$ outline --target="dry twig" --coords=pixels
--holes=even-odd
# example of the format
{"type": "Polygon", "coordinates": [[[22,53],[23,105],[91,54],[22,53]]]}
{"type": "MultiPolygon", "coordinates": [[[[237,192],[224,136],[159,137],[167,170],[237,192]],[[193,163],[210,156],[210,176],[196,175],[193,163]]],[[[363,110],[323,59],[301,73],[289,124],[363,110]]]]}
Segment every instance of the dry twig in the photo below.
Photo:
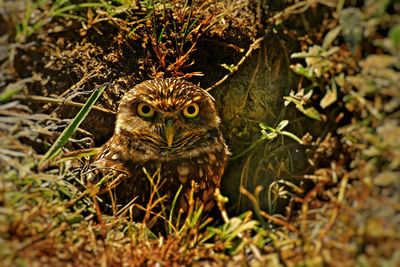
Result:
{"type": "Polygon", "coordinates": [[[243,64],[246,60],[248,58],[251,56],[252,52],[260,47],[260,43],[264,40],[264,37],[259,37],[261,38],[256,39],[250,46],[248,51],[246,53],[237,64],[237,65],[234,66],[231,71],[220,80],[210,87],[205,90],[208,91],[209,91],[216,87],[220,85],[224,82],[235,72],[239,69],[239,66],[243,64]]]}

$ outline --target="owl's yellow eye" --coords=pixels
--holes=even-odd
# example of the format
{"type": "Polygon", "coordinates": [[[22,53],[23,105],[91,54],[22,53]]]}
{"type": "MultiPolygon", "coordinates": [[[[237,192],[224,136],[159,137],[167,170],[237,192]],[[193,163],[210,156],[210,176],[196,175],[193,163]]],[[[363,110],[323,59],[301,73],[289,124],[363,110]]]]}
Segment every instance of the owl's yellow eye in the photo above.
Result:
{"type": "Polygon", "coordinates": [[[140,103],[138,106],[137,111],[139,116],[143,118],[149,119],[149,118],[153,117],[153,116],[155,112],[153,107],[145,103],[140,103]]]}
{"type": "Polygon", "coordinates": [[[193,119],[197,117],[199,113],[199,105],[196,103],[191,103],[190,105],[184,108],[183,112],[184,116],[190,119],[193,119]]]}

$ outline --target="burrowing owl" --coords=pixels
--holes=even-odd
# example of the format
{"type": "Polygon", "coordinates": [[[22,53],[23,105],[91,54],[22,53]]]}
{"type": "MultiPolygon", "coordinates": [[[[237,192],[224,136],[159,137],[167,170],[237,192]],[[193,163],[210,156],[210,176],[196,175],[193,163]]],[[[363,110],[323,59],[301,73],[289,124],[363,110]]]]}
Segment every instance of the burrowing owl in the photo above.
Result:
{"type": "Polygon", "coordinates": [[[136,203],[146,206],[152,187],[149,177],[156,173],[161,176],[162,184],[158,191],[158,196],[166,196],[167,203],[171,203],[179,187],[183,186],[177,202],[178,207],[187,210],[190,191],[194,180],[194,201],[204,204],[204,210],[210,210],[214,203],[214,192],[220,185],[220,181],[226,165],[228,150],[219,127],[220,121],[215,109],[212,96],[199,87],[186,81],[173,78],[146,81],[137,85],[123,97],[119,106],[114,134],[108,142],[104,144],[92,165],[99,171],[101,178],[108,175],[111,179],[108,184],[118,184],[114,189],[117,202],[126,203],[135,198],[136,203]]]}

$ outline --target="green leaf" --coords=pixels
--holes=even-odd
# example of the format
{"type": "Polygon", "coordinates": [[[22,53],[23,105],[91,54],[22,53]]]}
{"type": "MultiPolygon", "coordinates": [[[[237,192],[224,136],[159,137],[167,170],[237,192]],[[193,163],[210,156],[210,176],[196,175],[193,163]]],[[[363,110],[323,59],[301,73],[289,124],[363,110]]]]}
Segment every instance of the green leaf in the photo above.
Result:
{"type": "Polygon", "coordinates": [[[227,64],[224,63],[219,65],[226,69],[230,72],[232,73],[233,72],[236,70],[235,67],[235,66],[236,65],[232,64],[228,66],[227,64]]]}
{"type": "Polygon", "coordinates": [[[324,39],[322,47],[325,49],[327,49],[337,37],[339,34],[342,28],[340,25],[334,28],[327,33],[324,39]]]}
{"type": "Polygon", "coordinates": [[[81,3],[77,4],[73,4],[59,8],[53,12],[50,13],[50,16],[59,16],[71,10],[77,10],[85,8],[96,7],[100,7],[98,8],[105,7],[103,8],[111,7],[110,5],[101,3],[81,3]]]}
{"type": "Polygon", "coordinates": [[[261,131],[264,137],[270,140],[271,140],[277,137],[279,135],[275,132],[273,132],[267,133],[266,130],[263,130],[261,131]]]}
{"type": "Polygon", "coordinates": [[[302,111],[304,114],[310,118],[320,121],[321,121],[321,117],[319,112],[313,107],[309,107],[311,108],[307,108],[302,111]]]}
{"type": "Polygon", "coordinates": [[[72,215],[67,217],[66,219],[69,225],[76,223],[77,223],[81,222],[84,218],[84,216],[80,214],[74,215],[74,214],[72,215]]]}
{"type": "Polygon", "coordinates": [[[284,120],[280,122],[276,128],[277,131],[281,131],[283,129],[288,125],[289,121],[288,120],[284,120]]]}
{"type": "Polygon", "coordinates": [[[337,99],[337,87],[335,82],[333,78],[332,80],[332,85],[331,89],[327,88],[327,91],[325,95],[321,100],[320,102],[320,106],[324,109],[328,106],[334,103],[337,99]]]}
{"type": "Polygon", "coordinates": [[[13,95],[19,92],[22,88],[23,87],[21,87],[11,90],[3,92],[0,96],[0,103],[5,102],[6,102],[11,99],[13,95]]]}
{"type": "MultiPolygon", "coordinates": [[[[296,52],[298,53],[293,53],[291,54],[291,58],[305,58],[311,55],[307,52],[296,52]]],[[[302,65],[300,64],[296,64],[296,68],[297,68],[301,69],[302,65]]]]}
{"type": "Polygon", "coordinates": [[[395,25],[393,28],[391,28],[388,34],[389,38],[391,38],[395,43],[397,46],[400,42],[400,24],[395,25]]]}
{"type": "Polygon", "coordinates": [[[158,44],[160,44],[163,36],[164,35],[164,31],[165,31],[167,25],[163,25],[165,26],[163,27],[157,41],[158,44]]]}
{"type": "Polygon", "coordinates": [[[176,202],[181,191],[183,187],[182,184],[181,184],[177,191],[177,192],[174,197],[171,208],[169,218],[170,225],[169,223],[168,228],[170,234],[172,231],[172,221],[175,205],[176,207],[176,202]]]}
{"type": "Polygon", "coordinates": [[[71,123],[62,133],[55,142],[52,146],[46,153],[40,161],[38,166],[39,168],[52,159],[61,152],[61,149],[79,126],[85,118],[90,111],[94,104],[103,92],[107,85],[102,85],[94,91],[85,104],[71,123]]]}
{"type": "Polygon", "coordinates": [[[192,219],[189,223],[189,228],[194,228],[194,227],[199,220],[203,210],[203,206],[199,206],[201,207],[197,210],[192,219]]]}
{"type": "Polygon", "coordinates": [[[349,7],[342,10],[340,14],[339,22],[342,27],[341,33],[344,38],[346,43],[353,49],[357,45],[361,43],[363,39],[363,17],[364,15],[360,8],[353,7],[349,7]]]}
{"type": "Polygon", "coordinates": [[[268,133],[277,131],[273,128],[264,124],[265,123],[260,123],[259,125],[262,129],[267,131],[268,133]]]}
{"type": "Polygon", "coordinates": [[[400,176],[400,172],[386,171],[384,171],[375,177],[373,181],[374,183],[375,184],[379,186],[389,186],[394,184],[398,181],[400,176]]]}
{"type": "Polygon", "coordinates": [[[294,134],[286,131],[282,131],[281,134],[284,135],[285,135],[291,138],[301,144],[302,144],[302,140],[294,134]]]}

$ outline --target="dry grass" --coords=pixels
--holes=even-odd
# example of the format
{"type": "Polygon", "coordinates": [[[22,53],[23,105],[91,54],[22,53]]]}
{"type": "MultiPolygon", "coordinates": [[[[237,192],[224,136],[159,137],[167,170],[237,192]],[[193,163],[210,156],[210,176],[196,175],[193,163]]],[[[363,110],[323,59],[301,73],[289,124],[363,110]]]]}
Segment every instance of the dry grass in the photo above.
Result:
{"type": "MultiPolygon", "coordinates": [[[[301,1],[274,12],[267,12],[267,18],[251,17],[249,10],[263,11],[266,5],[237,1],[230,2],[220,1],[215,7],[202,1],[174,6],[164,1],[147,1],[121,4],[100,2],[75,5],[69,2],[27,2],[22,6],[7,2],[1,5],[1,28],[0,49],[6,57],[1,55],[0,94],[0,253],[1,266],[50,265],[122,265],[127,266],[230,265],[259,265],[397,266],[400,262],[399,180],[400,174],[400,124],[399,5],[393,1],[387,4],[371,1],[356,7],[343,6],[343,2],[322,1],[318,4],[301,1]],[[161,177],[148,174],[154,182],[152,202],[142,208],[133,202],[124,207],[103,202],[82,182],[91,154],[107,135],[107,129],[93,126],[113,121],[114,112],[124,87],[149,77],[169,76],[194,77],[202,71],[195,68],[203,38],[223,39],[215,42],[229,49],[235,47],[237,62],[230,71],[237,73],[262,39],[254,39],[261,24],[269,31],[294,36],[303,51],[292,56],[294,72],[303,77],[285,100],[299,110],[298,116],[318,120],[321,126],[328,125],[329,131],[314,137],[306,133],[301,141],[308,151],[309,171],[296,180],[277,180],[267,188],[256,187],[255,192],[249,192],[244,186],[240,191],[253,203],[253,210],[242,214],[233,214],[226,211],[227,199],[217,191],[219,215],[213,219],[201,218],[201,211],[192,207],[189,215],[180,214],[180,220],[163,211],[163,197],[157,195],[157,188],[162,185],[161,177]],[[88,118],[68,139],[62,150],[63,154],[38,169],[40,160],[86,102],[93,89],[110,81],[110,85],[93,108],[88,118]],[[260,202],[262,192],[268,192],[270,212],[278,199],[286,198],[288,203],[283,214],[266,213],[260,202]],[[326,15],[318,27],[309,24],[305,17],[320,12],[326,15]],[[249,48],[246,53],[231,41],[237,34],[247,39],[249,48]],[[302,21],[304,33],[291,28],[293,21],[302,21]],[[146,214],[140,222],[134,218],[135,210],[144,210],[146,214]],[[156,218],[162,224],[162,234],[152,228],[156,218]],[[107,205],[112,206],[112,213],[103,212],[107,205]],[[311,182],[308,190],[301,182],[311,182]],[[137,62],[129,61],[135,54],[137,62]],[[245,28],[254,23],[257,27],[245,28]]],[[[277,150],[286,148],[282,136],[268,141],[261,139],[250,148],[262,147],[271,159],[277,150]]],[[[225,74],[209,84],[211,88],[230,78],[231,74],[225,74]]],[[[272,166],[279,171],[281,166],[272,166]]]]}

